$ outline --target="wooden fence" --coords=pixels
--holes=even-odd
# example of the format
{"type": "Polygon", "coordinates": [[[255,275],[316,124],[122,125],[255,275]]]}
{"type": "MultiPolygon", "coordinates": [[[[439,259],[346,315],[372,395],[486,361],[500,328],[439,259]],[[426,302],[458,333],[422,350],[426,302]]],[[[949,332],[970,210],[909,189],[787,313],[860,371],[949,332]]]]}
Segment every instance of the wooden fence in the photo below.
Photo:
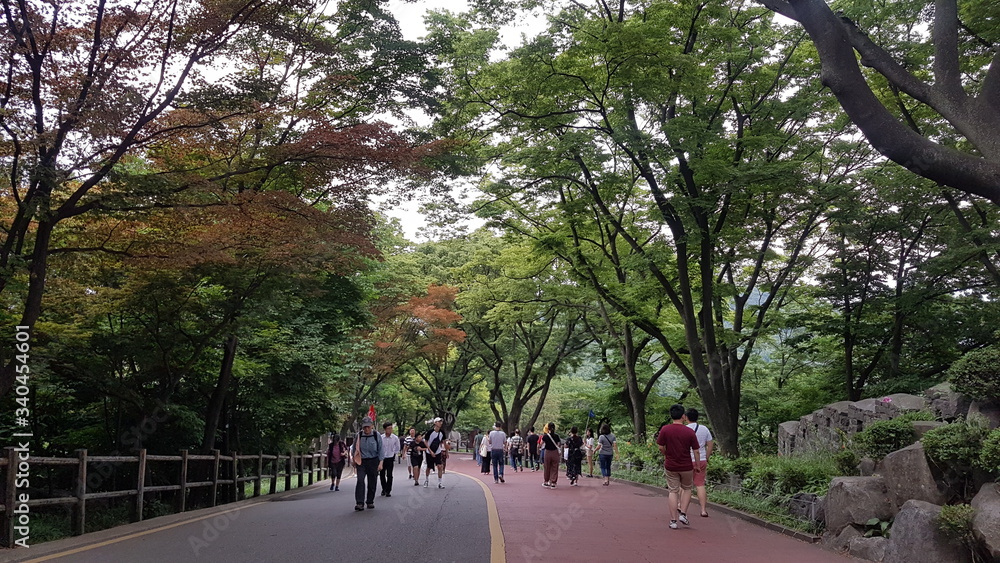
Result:
{"type": "MultiPolygon", "coordinates": [[[[293,477],[297,477],[297,488],[325,479],[329,475],[324,453],[309,453],[281,455],[240,455],[236,453],[221,455],[217,449],[210,455],[192,455],[183,449],[179,456],[147,455],[145,448],[133,456],[88,456],[86,449],[80,449],[75,458],[30,457],[31,474],[36,474],[38,467],[76,466],[75,495],[49,498],[30,498],[27,502],[28,509],[53,505],[72,505],[72,534],[77,535],[85,533],[87,500],[134,497],[130,516],[133,522],[142,521],[145,498],[147,494],[176,490],[176,510],[181,513],[187,510],[188,491],[197,488],[210,488],[207,499],[211,507],[246,498],[245,483],[254,482],[252,497],[261,496],[263,479],[270,478],[268,490],[262,494],[275,494],[279,478],[284,477],[285,490],[293,489],[293,477]],[[137,464],[135,488],[101,492],[88,492],[88,465],[93,464],[137,464]],[[147,462],[177,462],[178,484],[151,486],[146,485],[147,462]],[[188,481],[189,465],[192,461],[213,464],[207,481],[188,481]]],[[[0,547],[13,547],[17,518],[13,508],[20,505],[17,484],[18,453],[9,446],[0,462],[0,468],[5,472],[3,503],[0,507],[0,547]]]]}

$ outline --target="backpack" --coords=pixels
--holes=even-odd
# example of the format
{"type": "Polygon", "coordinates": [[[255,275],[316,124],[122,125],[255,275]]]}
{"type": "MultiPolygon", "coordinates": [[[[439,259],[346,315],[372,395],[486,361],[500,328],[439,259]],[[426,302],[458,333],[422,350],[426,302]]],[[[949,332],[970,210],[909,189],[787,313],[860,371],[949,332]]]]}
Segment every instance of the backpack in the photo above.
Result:
{"type": "Polygon", "coordinates": [[[344,453],[345,447],[343,441],[331,445],[329,449],[329,463],[340,463],[344,458],[344,453]]]}
{"type": "Polygon", "coordinates": [[[569,440],[569,461],[580,461],[583,457],[583,452],[581,448],[582,443],[582,439],[578,437],[574,437],[569,440]]]}
{"type": "MultiPolygon", "coordinates": [[[[434,440],[429,443],[429,452],[432,456],[437,451],[439,446],[440,446],[442,433],[438,432],[438,436],[435,437],[434,440]]],[[[425,441],[430,439],[431,434],[436,433],[432,430],[433,431],[429,431],[425,437],[425,441]]]]}

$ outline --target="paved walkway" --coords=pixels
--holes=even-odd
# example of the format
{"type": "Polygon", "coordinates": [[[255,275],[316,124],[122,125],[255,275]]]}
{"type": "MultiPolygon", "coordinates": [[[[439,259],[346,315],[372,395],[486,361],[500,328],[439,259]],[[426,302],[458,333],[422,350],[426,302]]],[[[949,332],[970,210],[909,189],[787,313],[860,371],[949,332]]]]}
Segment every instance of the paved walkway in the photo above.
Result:
{"type": "Polygon", "coordinates": [[[483,475],[468,455],[462,454],[449,461],[448,470],[459,472],[479,480],[489,488],[495,500],[505,545],[506,561],[512,563],[535,561],[554,562],[645,562],[682,561],[724,563],[844,563],[855,560],[721,513],[710,514],[709,518],[700,518],[696,502],[690,510],[691,525],[674,531],[667,527],[666,489],[659,491],[625,482],[613,482],[607,487],[602,486],[602,479],[582,477],[578,487],[570,487],[564,473],[560,474],[558,486],[554,491],[542,487],[542,473],[528,471],[513,473],[508,466],[504,484],[494,484],[492,475],[483,475]]]}

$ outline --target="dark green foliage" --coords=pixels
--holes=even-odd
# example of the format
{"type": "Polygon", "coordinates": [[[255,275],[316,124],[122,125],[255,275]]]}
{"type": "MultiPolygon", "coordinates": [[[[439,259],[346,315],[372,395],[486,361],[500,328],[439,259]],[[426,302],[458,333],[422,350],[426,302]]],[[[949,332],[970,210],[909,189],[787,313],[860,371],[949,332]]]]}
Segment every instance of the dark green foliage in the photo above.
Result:
{"type": "Polygon", "coordinates": [[[855,476],[858,472],[857,467],[860,462],[860,457],[854,449],[846,448],[834,454],[833,460],[840,475],[847,476],[855,476]]]}
{"type": "Polygon", "coordinates": [[[977,417],[959,421],[930,430],[923,436],[922,441],[926,453],[929,459],[937,464],[950,466],[962,470],[971,469],[979,459],[984,440],[988,433],[988,428],[982,420],[977,417]]]}
{"type": "Polygon", "coordinates": [[[831,479],[838,474],[836,465],[829,456],[755,456],[747,459],[752,466],[744,479],[742,485],[744,489],[765,494],[791,495],[800,492],[810,492],[822,495],[828,488],[831,479]]]}
{"type": "Polygon", "coordinates": [[[882,520],[878,518],[871,518],[864,524],[865,528],[864,537],[883,537],[888,538],[891,533],[892,520],[882,520]]]}
{"type": "Polygon", "coordinates": [[[979,467],[985,471],[996,476],[1000,476],[1000,427],[990,432],[988,436],[984,439],[979,459],[979,467]]]}
{"type": "Polygon", "coordinates": [[[890,453],[910,445],[916,442],[916,436],[913,429],[912,422],[918,420],[933,420],[933,415],[924,411],[913,411],[904,414],[894,419],[875,422],[854,437],[854,443],[862,455],[871,457],[877,460],[881,459],[890,453]]]}
{"type": "Polygon", "coordinates": [[[950,380],[955,390],[975,399],[986,400],[1000,400],[1000,347],[993,346],[970,352],[954,363],[948,372],[950,380]]]}

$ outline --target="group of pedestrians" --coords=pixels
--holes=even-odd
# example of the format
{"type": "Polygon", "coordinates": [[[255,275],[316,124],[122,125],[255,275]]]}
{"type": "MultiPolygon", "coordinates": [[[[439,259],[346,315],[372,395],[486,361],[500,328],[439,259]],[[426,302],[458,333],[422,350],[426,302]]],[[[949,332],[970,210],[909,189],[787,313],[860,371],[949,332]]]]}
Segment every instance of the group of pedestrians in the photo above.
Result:
{"type": "Polygon", "coordinates": [[[504,472],[508,462],[513,471],[524,471],[526,465],[533,471],[543,471],[543,487],[552,489],[557,487],[560,464],[565,460],[567,477],[571,486],[578,486],[583,473],[583,461],[587,462],[588,470],[587,477],[594,477],[594,460],[596,456],[604,486],[610,485],[611,464],[618,451],[617,440],[607,423],[602,424],[598,438],[594,437],[593,430],[587,428],[585,437],[579,435],[579,429],[573,426],[564,441],[557,433],[555,424],[550,422],[544,426],[541,434],[536,434],[533,426],[526,435],[523,439],[519,429],[515,429],[513,435],[508,437],[503,428],[503,423],[497,420],[492,431],[485,435],[477,435],[474,446],[474,457],[480,465],[483,474],[493,473],[494,483],[505,483],[504,472]]]}
{"type": "Polygon", "coordinates": [[[336,433],[332,437],[327,452],[331,478],[330,490],[338,492],[345,466],[349,460],[357,472],[357,482],[355,488],[356,512],[374,508],[375,491],[377,487],[376,476],[381,487],[381,496],[390,498],[392,493],[394,464],[397,456],[407,460],[409,478],[413,480],[415,486],[420,486],[420,470],[426,459],[425,487],[429,486],[431,472],[436,469],[438,489],[445,489],[443,481],[448,445],[442,429],[443,419],[438,417],[431,421],[433,428],[422,435],[411,428],[401,444],[398,436],[393,434],[393,424],[389,422],[383,423],[383,434],[375,433],[373,420],[366,416],[361,420],[361,431],[351,439],[343,440],[336,433]]]}

